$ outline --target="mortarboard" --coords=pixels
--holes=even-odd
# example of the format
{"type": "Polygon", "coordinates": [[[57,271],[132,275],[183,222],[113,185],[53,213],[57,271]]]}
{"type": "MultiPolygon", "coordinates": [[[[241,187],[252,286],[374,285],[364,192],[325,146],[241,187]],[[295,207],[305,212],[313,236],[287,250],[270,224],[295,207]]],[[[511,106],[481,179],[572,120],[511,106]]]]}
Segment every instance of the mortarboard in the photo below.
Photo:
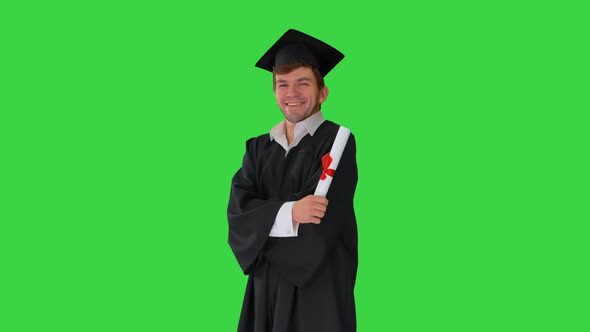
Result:
{"type": "Polygon", "coordinates": [[[274,67],[300,62],[315,67],[324,77],[344,58],[343,54],[331,46],[313,37],[294,29],[290,29],[280,37],[262,57],[258,61],[255,66],[272,72],[274,67]]]}

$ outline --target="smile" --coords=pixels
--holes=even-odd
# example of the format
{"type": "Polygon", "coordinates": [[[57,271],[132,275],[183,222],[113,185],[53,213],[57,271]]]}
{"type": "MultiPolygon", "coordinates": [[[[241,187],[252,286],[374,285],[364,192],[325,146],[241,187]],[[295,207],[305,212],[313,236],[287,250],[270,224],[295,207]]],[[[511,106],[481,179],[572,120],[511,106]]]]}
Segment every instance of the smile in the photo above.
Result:
{"type": "Polygon", "coordinates": [[[299,106],[305,104],[302,102],[299,102],[295,103],[284,103],[288,106],[299,106]]]}

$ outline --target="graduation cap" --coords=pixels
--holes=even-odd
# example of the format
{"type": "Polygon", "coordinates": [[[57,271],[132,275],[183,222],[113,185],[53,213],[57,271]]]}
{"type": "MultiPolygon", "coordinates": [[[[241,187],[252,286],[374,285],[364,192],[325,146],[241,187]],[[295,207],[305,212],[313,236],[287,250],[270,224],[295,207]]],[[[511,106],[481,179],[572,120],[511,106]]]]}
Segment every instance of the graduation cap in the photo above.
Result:
{"type": "Polygon", "coordinates": [[[344,57],[343,54],[331,46],[313,37],[294,29],[290,29],[279,38],[275,43],[258,61],[255,66],[272,72],[274,68],[283,65],[297,63],[301,63],[310,65],[317,69],[324,78],[344,57]]]}

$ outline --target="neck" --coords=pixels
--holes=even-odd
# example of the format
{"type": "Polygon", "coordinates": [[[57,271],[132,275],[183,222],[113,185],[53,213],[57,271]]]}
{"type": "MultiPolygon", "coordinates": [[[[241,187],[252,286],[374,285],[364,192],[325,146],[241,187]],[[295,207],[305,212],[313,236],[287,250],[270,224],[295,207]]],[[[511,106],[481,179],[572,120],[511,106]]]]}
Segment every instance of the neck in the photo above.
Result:
{"type": "Polygon", "coordinates": [[[296,123],[289,122],[287,119],[285,122],[286,136],[288,145],[289,143],[290,145],[294,138],[294,130],[296,123]]]}

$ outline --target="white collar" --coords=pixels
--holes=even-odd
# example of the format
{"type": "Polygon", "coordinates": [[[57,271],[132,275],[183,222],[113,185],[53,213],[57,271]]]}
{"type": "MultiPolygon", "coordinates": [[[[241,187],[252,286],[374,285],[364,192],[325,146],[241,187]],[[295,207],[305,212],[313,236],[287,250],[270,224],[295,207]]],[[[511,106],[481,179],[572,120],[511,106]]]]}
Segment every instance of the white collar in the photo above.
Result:
{"type": "Polygon", "coordinates": [[[305,135],[309,133],[312,137],[319,127],[325,120],[321,112],[318,112],[297,123],[296,124],[294,130],[294,136],[293,140],[291,144],[287,144],[286,132],[286,120],[281,121],[275,126],[271,129],[269,137],[272,142],[274,140],[278,143],[288,152],[292,148],[298,144],[305,135]]]}

